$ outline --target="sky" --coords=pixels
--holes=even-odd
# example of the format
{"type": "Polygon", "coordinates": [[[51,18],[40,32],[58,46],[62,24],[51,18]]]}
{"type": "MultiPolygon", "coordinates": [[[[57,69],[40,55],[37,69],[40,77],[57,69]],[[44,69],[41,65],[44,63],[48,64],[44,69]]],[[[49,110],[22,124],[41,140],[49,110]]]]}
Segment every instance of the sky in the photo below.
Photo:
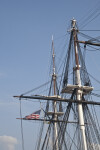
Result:
{"type": "MultiPolygon", "coordinates": [[[[88,29],[100,30],[100,18],[99,14],[100,4],[100,0],[66,0],[32,0],[0,0],[0,120],[0,150],[22,150],[21,139],[20,121],[15,118],[20,116],[20,107],[18,99],[13,98],[14,95],[19,95],[40,85],[46,82],[48,78],[49,72],[50,55],[51,47],[51,39],[52,35],[54,36],[55,50],[58,57],[60,53],[60,44],[58,39],[64,36],[69,28],[70,22],[73,17],[77,20],[80,30],[90,30],[88,29]],[[92,12],[93,8],[97,14],[90,23],[88,21],[90,16],[88,14],[92,12]],[[85,22],[87,25],[84,27],[85,22]]],[[[87,52],[86,60],[88,69],[90,74],[91,74],[99,80],[100,74],[100,51],[94,52],[87,52]]],[[[30,150],[33,150],[36,138],[37,130],[36,123],[23,122],[24,129],[25,145],[25,150],[30,146],[30,150]]],[[[34,103],[24,102],[23,111],[23,115],[29,113],[36,111],[40,106],[34,103]]],[[[99,36],[100,32],[85,32],[85,34],[95,37],[99,36]]],[[[99,85],[93,83],[96,89],[100,90],[99,85]]]]}

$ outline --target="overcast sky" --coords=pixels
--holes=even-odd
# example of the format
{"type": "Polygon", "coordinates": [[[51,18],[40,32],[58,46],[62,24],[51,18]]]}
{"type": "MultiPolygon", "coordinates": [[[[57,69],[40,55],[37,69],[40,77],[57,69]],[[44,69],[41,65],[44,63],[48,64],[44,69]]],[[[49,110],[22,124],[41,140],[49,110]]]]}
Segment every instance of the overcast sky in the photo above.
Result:
{"type": "MultiPolygon", "coordinates": [[[[21,143],[20,121],[15,119],[19,116],[19,101],[13,98],[14,95],[19,95],[40,85],[46,82],[48,77],[51,45],[51,40],[52,34],[54,35],[55,49],[56,55],[60,53],[56,48],[60,45],[59,41],[55,40],[58,39],[66,34],[70,24],[70,20],[74,17],[77,21],[80,29],[95,29],[93,30],[100,29],[100,17],[98,13],[100,9],[100,4],[99,0],[52,0],[0,0],[0,120],[0,150],[22,150],[21,143]],[[89,22],[87,16],[93,9],[98,11],[93,12],[98,14],[89,22]],[[85,21],[87,25],[83,28],[82,24],[85,25],[85,21]]],[[[36,123],[24,122],[23,124],[24,128],[25,150],[33,150],[35,143],[37,131],[36,123]]],[[[87,54],[89,56],[87,60],[89,72],[99,80],[100,74],[100,52],[96,51],[97,52],[91,52],[87,54]]],[[[40,108],[40,106],[33,103],[24,102],[23,113],[25,114],[33,112],[40,108]]],[[[100,32],[96,33],[86,33],[96,37],[100,35],[100,32]]],[[[100,90],[99,85],[95,85],[96,89],[100,90]]]]}

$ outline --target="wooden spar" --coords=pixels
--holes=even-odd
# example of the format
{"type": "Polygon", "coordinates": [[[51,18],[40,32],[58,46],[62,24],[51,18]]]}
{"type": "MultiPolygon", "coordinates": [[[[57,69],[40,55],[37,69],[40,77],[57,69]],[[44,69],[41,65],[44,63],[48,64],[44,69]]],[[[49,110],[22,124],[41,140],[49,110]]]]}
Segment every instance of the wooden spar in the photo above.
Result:
{"type": "Polygon", "coordinates": [[[16,118],[16,119],[29,120],[44,121],[44,122],[47,121],[51,123],[52,122],[59,122],[72,123],[77,123],[78,125],[78,122],[70,121],[58,120],[54,120],[50,119],[52,120],[48,119],[32,119],[20,118],[16,118]]]}
{"type": "Polygon", "coordinates": [[[96,105],[100,105],[100,102],[90,101],[84,100],[86,101],[82,100],[81,101],[70,99],[66,99],[57,97],[49,96],[34,96],[36,95],[32,96],[26,96],[20,95],[22,96],[13,96],[13,97],[18,98],[22,99],[20,98],[27,99],[36,99],[45,100],[56,101],[61,102],[59,101],[63,102],[67,102],[78,103],[87,104],[96,105]]]}
{"type": "Polygon", "coordinates": [[[89,41],[78,41],[80,40],[76,41],[76,42],[86,44],[84,45],[90,44],[88,45],[100,46],[100,43],[93,43],[89,41]]]}

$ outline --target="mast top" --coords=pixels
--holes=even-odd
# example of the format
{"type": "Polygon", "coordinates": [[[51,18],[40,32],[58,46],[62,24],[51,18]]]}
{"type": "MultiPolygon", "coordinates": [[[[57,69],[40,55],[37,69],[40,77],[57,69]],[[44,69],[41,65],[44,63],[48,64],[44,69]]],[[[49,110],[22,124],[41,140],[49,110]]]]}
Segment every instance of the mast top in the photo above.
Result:
{"type": "Polygon", "coordinates": [[[55,70],[55,57],[54,46],[53,35],[52,36],[52,46],[53,54],[52,53],[53,60],[53,75],[56,75],[55,70]]]}
{"type": "Polygon", "coordinates": [[[53,34],[52,36],[52,42],[53,40],[53,34]]]}
{"type": "Polygon", "coordinates": [[[71,21],[72,27],[75,28],[76,24],[76,20],[73,18],[71,21]]]}

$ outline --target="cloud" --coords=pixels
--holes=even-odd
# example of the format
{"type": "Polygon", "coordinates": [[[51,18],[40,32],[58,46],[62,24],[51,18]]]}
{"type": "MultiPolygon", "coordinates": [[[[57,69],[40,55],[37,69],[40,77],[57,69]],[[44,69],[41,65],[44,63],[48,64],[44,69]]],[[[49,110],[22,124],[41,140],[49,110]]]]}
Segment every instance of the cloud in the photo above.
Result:
{"type": "Polygon", "coordinates": [[[15,150],[15,147],[18,142],[17,143],[17,139],[11,136],[9,136],[3,135],[5,136],[0,136],[0,149],[3,150],[15,150]]]}

